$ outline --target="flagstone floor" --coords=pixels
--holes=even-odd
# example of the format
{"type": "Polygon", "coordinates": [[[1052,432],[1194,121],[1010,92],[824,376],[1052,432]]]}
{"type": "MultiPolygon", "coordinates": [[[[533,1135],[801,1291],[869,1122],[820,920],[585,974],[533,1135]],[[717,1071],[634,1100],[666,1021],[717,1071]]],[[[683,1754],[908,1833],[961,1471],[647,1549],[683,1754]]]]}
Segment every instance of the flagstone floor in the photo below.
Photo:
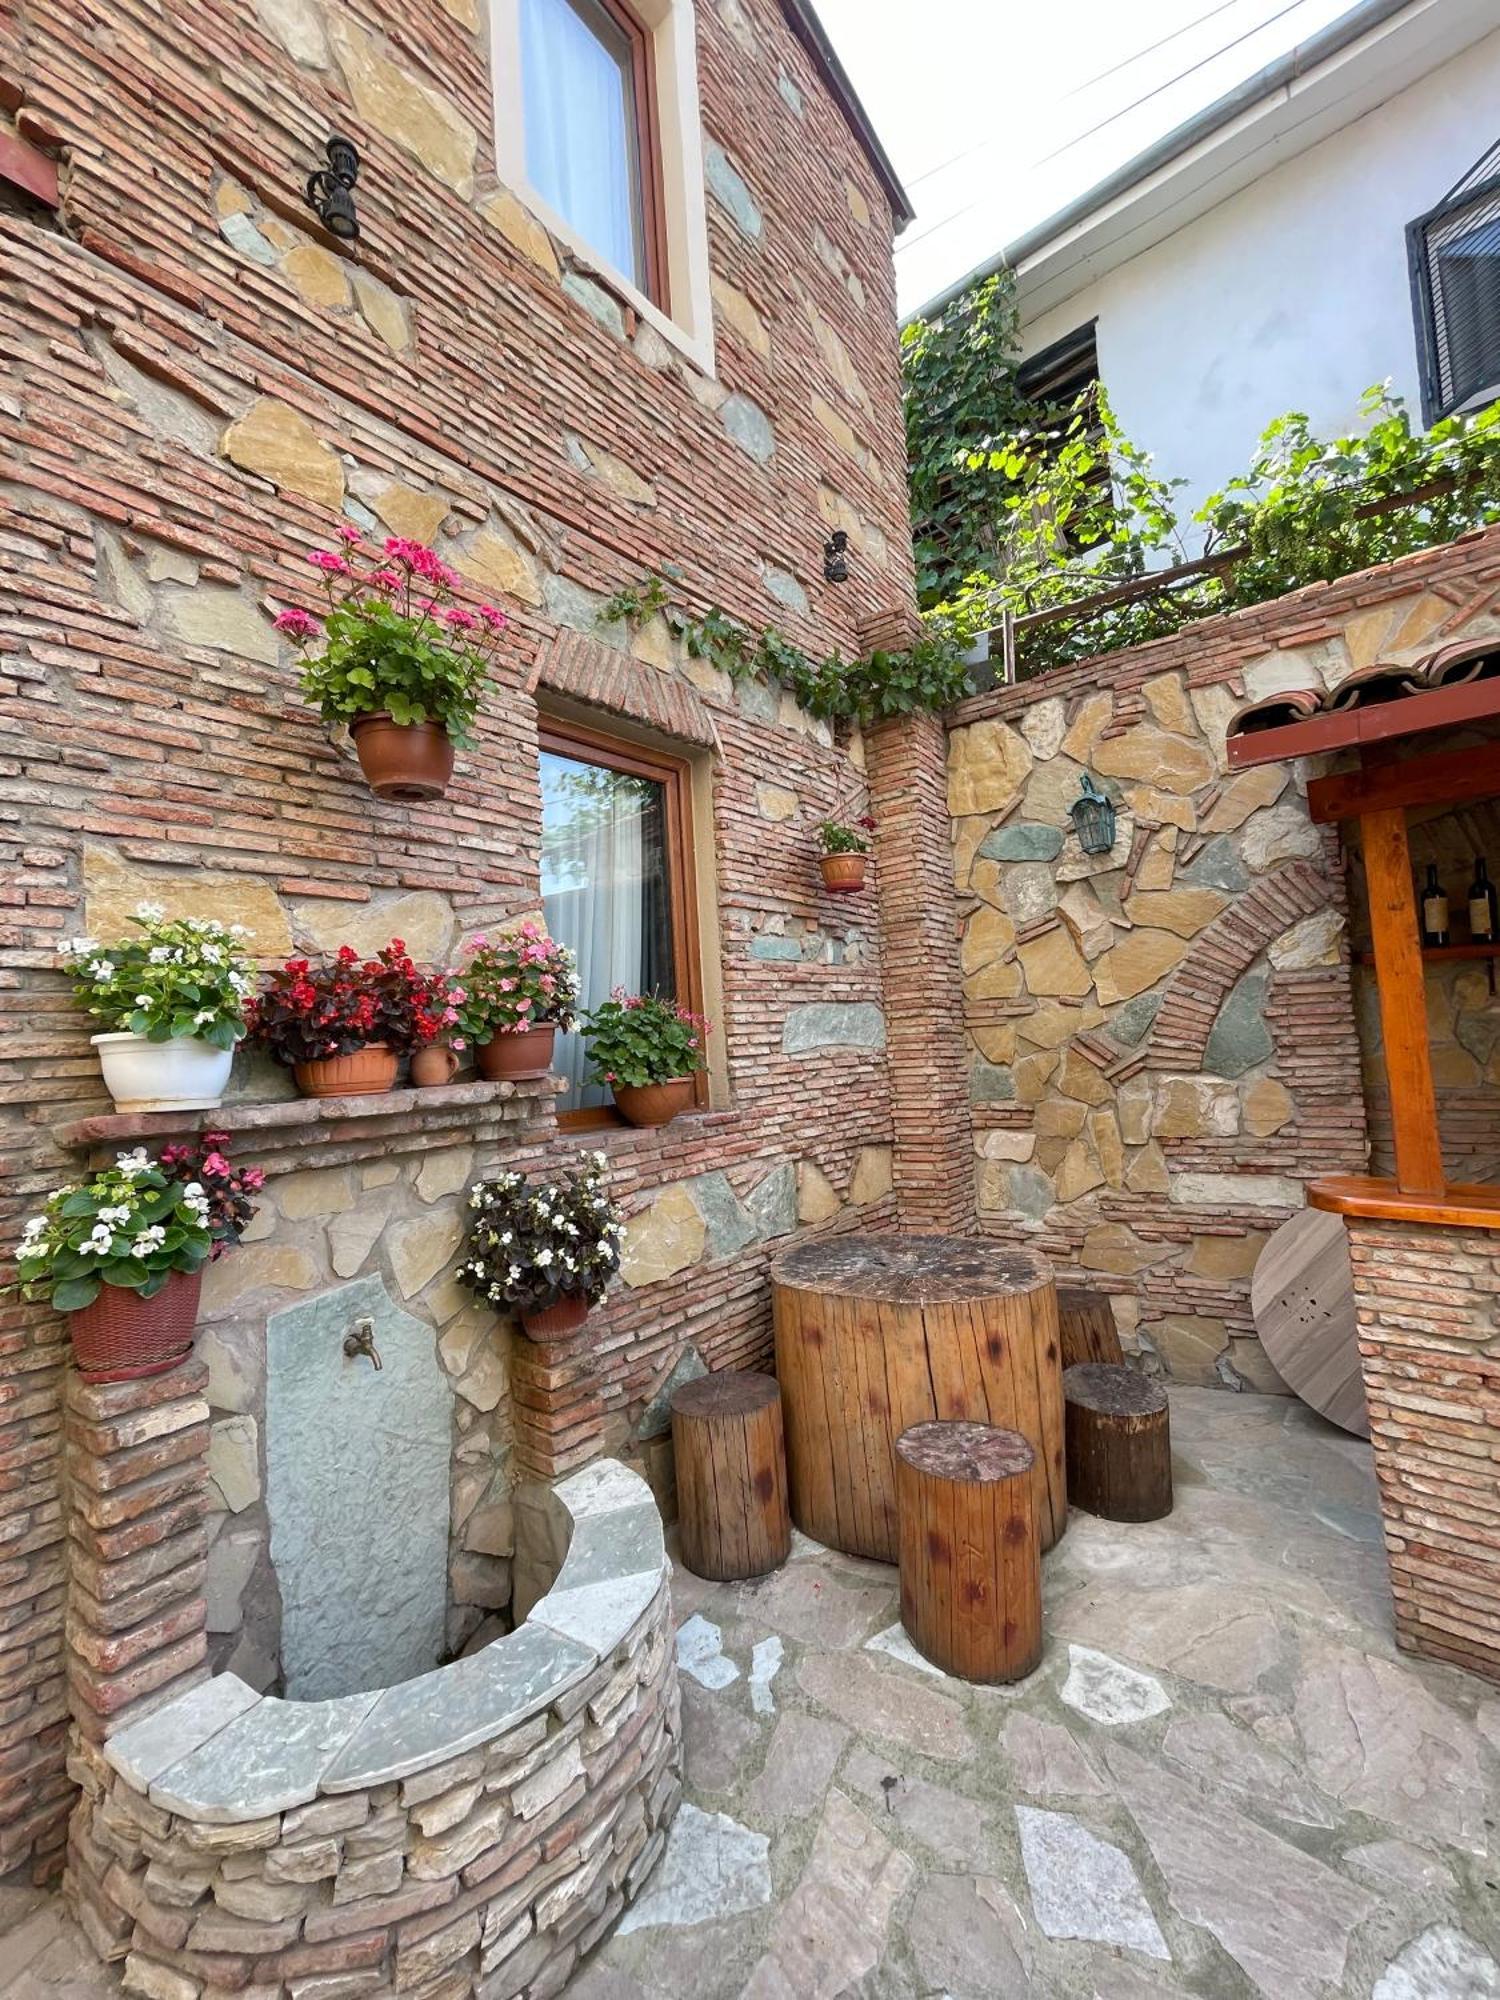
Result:
{"type": "MultiPolygon", "coordinates": [[[[1011,1691],[973,1689],[937,1675],[911,1654],[898,1629],[894,1572],[798,1542],[789,1566],[757,1584],[710,1585],[677,1572],[688,1791],[661,1867],[622,1927],[566,1989],[572,2000],[1007,2000],[1027,1995],[1066,2000],[1329,2000],[1500,2000],[1500,1692],[1455,1671],[1413,1663],[1394,1650],[1369,1451],[1286,1399],[1179,1390],[1172,1397],[1178,1504],[1168,1521],[1126,1528],[1077,1515],[1045,1566],[1048,1649],[1038,1674],[1011,1691]]],[[[112,1990],[54,1900],[0,1888],[0,1991],[23,2000],[97,2000],[112,1990]]]]}

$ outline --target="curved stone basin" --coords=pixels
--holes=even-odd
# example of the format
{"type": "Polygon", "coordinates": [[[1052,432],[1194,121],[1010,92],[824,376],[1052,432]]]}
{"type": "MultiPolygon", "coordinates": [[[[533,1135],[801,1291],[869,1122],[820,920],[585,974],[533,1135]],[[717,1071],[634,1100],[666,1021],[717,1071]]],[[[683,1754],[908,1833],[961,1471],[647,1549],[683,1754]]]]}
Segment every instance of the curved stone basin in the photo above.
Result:
{"type": "Polygon", "coordinates": [[[360,1938],[360,1967],[381,1967],[399,1988],[426,1985],[422,1970],[435,1955],[447,1978],[466,1971],[475,1987],[503,1965],[515,1992],[605,1932],[653,1866],[680,1789],[677,1694],[661,1516],[644,1481],[617,1461],[600,1461],[560,1483],[546,1496],[567,1551],[550,1588],[517,1629],[475,1654],[391,1688],[305,1704],[262,1695],[227,1673],[184,1692],[95,1751],[74,1858],[75,1892],[133,1932],[120,1953],[225,1984],[223,1954],[235,1954],[251,1986],[348,1970],[352,1938],[360,1938]],[[140,1827],[137,1868],[123,1867],[119,1839],[93,1840],[98,1828],[140,1827]]]}

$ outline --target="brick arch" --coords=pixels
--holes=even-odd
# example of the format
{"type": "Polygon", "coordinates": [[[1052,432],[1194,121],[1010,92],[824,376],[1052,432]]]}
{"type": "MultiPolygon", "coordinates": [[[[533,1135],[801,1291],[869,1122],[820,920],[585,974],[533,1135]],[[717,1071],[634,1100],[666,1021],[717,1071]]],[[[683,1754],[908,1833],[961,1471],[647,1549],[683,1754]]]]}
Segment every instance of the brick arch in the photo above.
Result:
{"type": "Polygon", "coordinates": [[[1173,975],[1153,1025],[1145,1068],[1197,1073],[1203,1066],[1208,1038],[1220,1010],[1233,987],[1271,942],[1294,923],[1327,907],[1337,887],[1328,876],[1306,861],[1295,861],[1238,896],[1201,934],[1173,975]]]}

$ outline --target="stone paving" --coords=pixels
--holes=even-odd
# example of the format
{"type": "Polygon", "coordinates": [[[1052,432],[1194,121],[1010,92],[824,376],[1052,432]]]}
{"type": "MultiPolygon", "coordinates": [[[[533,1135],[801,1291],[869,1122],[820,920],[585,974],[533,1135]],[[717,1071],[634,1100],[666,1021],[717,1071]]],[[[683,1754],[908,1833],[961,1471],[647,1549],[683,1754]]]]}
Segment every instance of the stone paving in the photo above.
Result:
{"type": "MultiPolygon", "coordinates": [[[[894,1572],[798,1542],[789,1566],[757,1584],[708,1585],[679,1570],[674,1583],[686,1717],[687,1795],[658,1875],[612,1939],[567,1989],[567,2000],[838,2000],[1006,2000],[1027,1994],[1069,2000],[1325,2000],[1500,2000],[1500,1904],[1493,1844],[1500,1796],[1500,1694],[1481,1681],[1395,1653],[1368,1449],[1285,1399],[1181,1389],[1172,1394],[1178,1506],[1167,1522],[1125,1528],[1078,1515],[1045,1565],[1048,1645],[1041,1670],[1012,1691],[968,1689],[915,1660],[897,1625],[894,1572]]],[[[53,1901],[14,1889],[0,1909],[0,1990],[21,2000],[94,2000],[111,1987],[53,1901]]]]}

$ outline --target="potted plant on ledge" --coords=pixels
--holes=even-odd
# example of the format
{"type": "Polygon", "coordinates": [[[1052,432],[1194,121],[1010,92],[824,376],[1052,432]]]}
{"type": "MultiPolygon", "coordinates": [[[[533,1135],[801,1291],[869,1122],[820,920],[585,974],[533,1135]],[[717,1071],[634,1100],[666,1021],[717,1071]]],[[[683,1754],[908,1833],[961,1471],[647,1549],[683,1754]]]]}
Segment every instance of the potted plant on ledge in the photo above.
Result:
{"type": "Polygon", "coordinates": [[[417,1023],[417,1004],[426,984],[400,939],[394,939],[372,958],[363,960],[351,946],[342,945],[330,959],[292,958],[269,976],[251,1006],[251,1033],[275,1060],[292,1069],[299,1091],[310,1098],[380,1094],[394,1087],[400,1054],[421,1044],[425,1036],[417,1023]]]}
{"type": "Polygon", "coordinates": [[[571,1029],[579,990],[573,951],[550,938],[535,919],[528,918],[493,944],[482,934],[473,939],[458,978],[461,997],[457,1004],[463,1033],[474,1046],[479,1073],[489,1080],[511,1080],[546,1076],[551,1066],[556,1032],[571,1029]]]}
{"type": "Polygon", "coordinates": [[[132,919],[141,935],[108,946],[84,937],[63,944],[77,998],[106,1028],[90,1040],[99,1053],[104,1082],[119,1112],[135,1113],[217,1108],[228,1084],[236,1042],[246,1034],[246,1005],[253,983],[242,948],[252,934],[243,927],[194,918],[168,918],[160,906],[142,902],[132,919]]]}
{"type": "Polygon", "coordinates": [[[458,1271],[459,1279],[492,1306],[514,1310],[529,1338],[539,1341],[559,1340],[576,1332],[605,1291],[620,1262],[621,1219],[604,1188],[605,1154],[596,1151],[580,1169],[536,1185],[516,1171],[478,1182],[469,1195],[471,1218],[465,1254],[458,1271]]]}
{"type": "Polygon", "coordinates": [[[473,722],[507,619],[488,603],[471,611],[452,601],[460,577],[432,551],[406,537],[388,538],[379,559],[360,558],[358,531],[341,527],[342,552],[313,550],[308,559],[323,573],[330,605],[322,620],[300,607],[281,611],[273,623],[302,649],[301,693],[329,724],[348,724],[365,777],[377,798],[417,803],[442,797],[452,776],[455,747],[474,747],[473,722]]]}
{"type": "Polygon", "coordinates": [[[855,893],[864,887],[868,860],[869,836],[875,831],[876,821],[866,813],[850,824],[831,818],[818,823],[817,835],[821,847],[820,866],[825,888],[832,893],[855,893]]]}
{"type": "Polygon", "coordinates": [[[410,1062],[410,1081],[415,1088],[441,1087],[453,1079],[468,1041],[460,1031],[459,1005],[466,996],[451,974],[441,969],[421,976],[413,991],[413,1044],[410,1062]]]}
{"type": "Polygon", "coordinates": [[[674,1002],[654,994],[632,995],[617,987],[610,1000],[601,1003],[585,1017],[583,1031],[595,1081],[611,1087],[617,1109],[630,1125],[663,1126],[693,1103],[695,1074],[703,1067],[708,1021],[674,1002]]]}
{"type": "Polygon", "coordinates": [[[256,1209],[250,1197],[264,1184],[260,1169],[236,1169],[228,1162],[226,1135],[208,1132],[195,1144],[169,1147],[154,1161],[143,1148],[117,1156],[114,1166],[98,1170],[89,1180],[55,1190],[42,1213],[28,1220],[16,1255],[25,1296],[45,1300],[66,1316],[76,1361],[86,1380],[111,1381],[151,1376],[174,1367],[191,1351],[204,1264],[236,1245],[256,1209]]]}

